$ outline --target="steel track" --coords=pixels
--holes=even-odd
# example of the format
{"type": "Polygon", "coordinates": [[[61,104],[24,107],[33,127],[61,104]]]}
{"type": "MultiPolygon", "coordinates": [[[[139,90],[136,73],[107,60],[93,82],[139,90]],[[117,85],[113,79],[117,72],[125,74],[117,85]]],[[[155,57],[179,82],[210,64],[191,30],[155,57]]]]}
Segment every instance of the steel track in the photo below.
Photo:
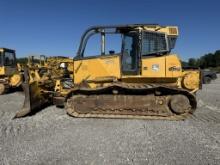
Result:
{"type": "Polygon", "coordinates": [[[75,92],[71,98],[67,101],[66,105],[66,109],[68,114],[75,117],[94,118],[123,118],[146,119],[155,119],[178,120],[183,120],[192,114],[193,114],[196,108],[196,100],[194,95],[185,90],[177,88],[156,85],[146,84],[129,84],[117,83],[106,87],[96,88],[97,89],[82,88],[75,92]],[[186,112],[181,114],[177,114],[172,111],[169,106],[169,98],[176,95],[184,95],[189,99],[190,103],[190,108],[186,112]],[[137,101],[138,102],[132,101],[132,98],[137,101]],[[123,97],[125,98],[123,101],[123,97]]]}

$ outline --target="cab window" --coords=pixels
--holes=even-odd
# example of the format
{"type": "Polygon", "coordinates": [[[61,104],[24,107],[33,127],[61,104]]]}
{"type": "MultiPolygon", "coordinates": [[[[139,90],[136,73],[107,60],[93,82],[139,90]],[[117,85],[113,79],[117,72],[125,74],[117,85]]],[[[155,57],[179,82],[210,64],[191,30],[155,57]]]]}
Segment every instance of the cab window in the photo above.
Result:
{"type": "Polygon", "coordinates": [[[15,57],[14,53],[9,52],[5,52],[4,57],[4,65],[7,66],[11,66],[15,65],[15,57]]]}
{"type": "Polygon", "coordinates": [[[101,37],[101,33],[95,33],[89,37],[87,42],[85,48],[83,55],[83,57],[91,57],[103,55],[110,55],[119,54],[121,53],[122,41],[122,35],[120,34],[105,34],[104,53],[105,54],[102,54],[101,49],[101,43],[102,45],[101,37]]]}
{"type": "Polygon", "coordinates": [[[121,53],[122,45],[122,35],[120,34],[106,34],[106,41],[105,50],[105,54],[119,54],[121,53]]]}
{"type": "Polygon", "coordinates": [[[101,51],[100,50],[100,41],[101,35],[98,33],[93,34],[91,37],[90,36],[86,44],[85,50],[84,53],[84,57],[90,57],[100,55],[101,51]]]}
{"type": "Polygon", "coordinates": [[[167,51],[167,45],[166,38],[165,34],[161,33],[144,32],[142,35],[142,55],[144,56],[154,54],[158,54],[158,53],[167,51]]]}

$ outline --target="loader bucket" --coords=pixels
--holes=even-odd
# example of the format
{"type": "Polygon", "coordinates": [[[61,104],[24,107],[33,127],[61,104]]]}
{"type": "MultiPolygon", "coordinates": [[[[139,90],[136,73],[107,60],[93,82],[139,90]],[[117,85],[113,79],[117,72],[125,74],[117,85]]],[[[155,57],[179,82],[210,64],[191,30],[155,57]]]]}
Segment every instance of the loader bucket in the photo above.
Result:
{"type": "Polygon", "coordinates": [[[24,75],[24,79],[25,79],[24,83],[22,83],[22,87],[24,91],[25,97],[24,103],[22,109],[17,112],[14,118],[17,118],[26,116],[29,114],[31,114],[37,111],[47,102],[48,102],[48,98],[47,100],[43,93],[41,93],[41,89],[39,86],[38,82],[36,81],[29,83],[29,73],[28,69],[25,69],[24,75]]]}

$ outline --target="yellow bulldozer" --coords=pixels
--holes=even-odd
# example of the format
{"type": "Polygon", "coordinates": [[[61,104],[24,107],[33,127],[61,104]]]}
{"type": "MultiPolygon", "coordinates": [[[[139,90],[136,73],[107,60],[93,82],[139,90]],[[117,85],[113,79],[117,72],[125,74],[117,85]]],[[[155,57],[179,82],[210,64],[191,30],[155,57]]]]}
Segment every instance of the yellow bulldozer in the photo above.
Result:
{"type": "Polygon", "coordinates": [[[1,95],[5,93],[11,88],[15,88],[20,86],[23,80],[23,77],[21,73],[19,72],[16,61],[16,57],[15,50],[10,49],[6,48],[0,48],[0,95],[1,95]]]}
{"type": "MultiPolygon", "coordinates": [[[[48,77],[48,74],[52,76],[52,75],[56,75],[56,77],[64,77],[62,76],[72,77],[73,67],[73,63],[72,59],[64,56],[52,56],[48,57],[45,55],[30,55],[28,58],[28,60],[26,66],[27,67],[29,71],[31,76],[29,76],[34,78],[34,81],[42,81],[42,76],[47,77],[48,77]],[[60,67],[61,64],[67,66],[67,69],[65,73],[61,71],[65,71],[66,70],[61,70],[60,67]],[[64,75],[65,74],[67,75],[64,75]]],[[[22,70],[24,70],[25,66],[23,66],[22,70]]]]}
{"type": "MultiPolygon", "coordinates": [[[[58,106],[64,106],[70,116],[77,117],[116,118],[160,119],[179,120],[185,119],[188,115],[193,114],[196,109],[197,103],[195,94],[201,87],[201,74],[199,69],[190,69],[186,70],[182,68],[181,61],[177,55],[172,52],[179,34],[177,26],[162,26],[155,24],[130,24],[128,25],[106,26],[97,26],[89,28],[82,36],[78,51],[71,64],[72,68],[72,77],[65,77],[53,75],[39,81],[30,80],[31,75],[27,68],[25,72],[25,81],[23,84],[25,91],[25,100],[23,108],[17,112],[16,117],[23,117],[41,108],[46,104],[54,104],[58,106]],[[92,56],[87,56],[86,51],[87,43],[93,35],[100,35],[100,53],[92,56]],[[116,53],[113,49],[106,53],[106,43],[113,45],[114,41],[106,42],[106,36],[120,35],[120,51],[116,53]],[[47,86],[48,82],[51,82],[52,86],[47,86]]],[[[60,68],[66,70],[66,65],[60,65],[60,68]]]]}

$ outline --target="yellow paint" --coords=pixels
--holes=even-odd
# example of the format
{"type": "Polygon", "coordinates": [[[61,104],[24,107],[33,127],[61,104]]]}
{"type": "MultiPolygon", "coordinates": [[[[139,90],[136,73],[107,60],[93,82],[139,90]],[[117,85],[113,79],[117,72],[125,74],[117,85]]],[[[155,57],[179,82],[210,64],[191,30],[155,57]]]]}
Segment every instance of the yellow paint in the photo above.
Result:
{"type": "Polygon", "coordinates": [[[5,67],[0,67],[0,73],[1,77],[3,75],[5,75],[5,67]]]}
{"type": "Polygon", "coordinates": [[[142,58],[141,64],[141,68],[140,72],[136,75],[121,75],[121,71],[120,56],[116,55],[108,56],[104,56],[92,57],[88,59],[76,60],[74,62],[74,83],[78,84],[84,82],[82,81],[87,81],[91,87],[96,87],[114,81],[112,78],[115,78],[115,80],[130,83],[148,83],[163,84],[172,86],[181,87],[191,90],[197,88],[199,83],[199,71],[193,72],[195,71],[182,71],[182,68],[180,60],[177,55],[173,54],[163,56],[155,57],[148,57],[142,58]]]}
{"type": "MultiPolygon", "coordinates": [[[[0,67],[0,77],[1,75],[2,79],[7,80],[9,81],[5,81],[9,83],[6,85],[9,85],[11,87],[17,87],[21,84],[23,80],[21,75],[18,70],[17,65],[14,66],[4,66],[0,67]]],[[[2,53],[3,55],[3,53],[8,51],[10,49],[1,48],[0,50],[2,53]]],[[[15,51],[14,50],[10,50],[13,51],[15,54],[15,51]]]]}
{"type": "Polygon", "coordinates": [[[165,67],[166,65],[165,71],[166,69],[166,77],[178,77],[182,76],[182,69],[181,62],[177,55],[173,54],[174,55],[170,55],[166,56],[166,60],[165,60],[166,62],[165,67]]]}
{"type": "Polygon", "coordinates": [[[4,67],[0,67],[0,75],[3,76],[10,76],[14,74],[17,70],[17,68],[15,67],[10,67],[12,66],[6,67],[8,66],[2,66],[4,67]]]}
{"type": "Polygon", "coordinates": [[[61,86],[61,80],[56,80],[55,87],[55,91],[58,92],[62,91],[63,90],[63,86],[61,86]]]}
{"type": "Polygon", "coordinates": [[[198,70],[189,70],[187,71],[183,71],[182,83],[182,87],[190,90],[199,89],[200,85],[200,71],[198,70]]]}
{"type": "MultiPolygon", "coordinates": [[[[183,71],[180,59],[176,54],[168,54],[162,56],[142,57],[140,63],[140,67],[137,74],[133,75],[128,75],[122,74],[121,65],[121,55],[107,55],[92,57],[81,59],[77,59],[72,63],[73,71],[74,83],[77,84],[83,83],[85,80],[91,87],[104,86],[115,81],[121,81],[127,83],[149,83],[162,84],[175,87],[184,88],[191,91],[198,89],[200,80],[199,81],[200,71],[183,71]]],[[[156,32],[165,33],[167,36],[176,37],[179,35],[178,27],[174,26],[169,26],[149,25],[140,26],[134,29],[142,31],[152,31],[156,32]]]]}
{"type": "Polygon", "coordinates": [[[14,87],[18,87],[22,82],[23,81],[22,78],[21,74],[17,73],[15,74],[13,74],[10,78],[10,85],[14,87]]]}
{"type": "Polygon", "coordinates": [[[178,36],[179,34],[178,27],[176,26],[161,26],[157,25],[155,26],[151,27],[153,26],[144,26],[144,28],[142,29],[150,31],[155,31],[167,34],[168,35],[178,36]]]}
{"type": "Polygon", "coordinates": [[[159,57],[155,58],[156,57],[150,57],[146,58],[146,57],[142,59],[142,75],[140,76],[145,77],[153,78],[158,77],[163,77],[167,76],[165,74],[165,58],[166,58],[164,55],[163,57],[159,57]]]}
{"type": "Polygon", "coordinates": [[[60,64],[62,63],[66,63],[67,65],[67,70],[69,71],[71,79],[72,77],[73,79],[73,73],[74,65],[73,60],[72,58],[68,58],[60,56],[56,57],[51,57],[47,58],[47,59],[44,64],[45,64],[45,67],[51,68],[53,68],[51,69],[60,68],[60,64]]]}
{"type": "Polygon", "coordinates": [[[173,54],[169,55],[168,55],[160,57],[146,57],[142,59],[142,68],[141,72],[143,74],[141,75],[142,77],[155,78],[177,78],[181,76],[182,74],[182,68],[180,60],[177,55],[173,54]]]}
{"type": "Polygon", "coordinates": [[[92,80],[103,77],[115,77],[119,79],[121,75],[120,74],[120,56],[116,55],[106,56],[108,55],[104,56],[101,56],[88,59],[78,60],[74,61],[74,83],[79,83],[83,81],[84,80],[92,80]]]}

